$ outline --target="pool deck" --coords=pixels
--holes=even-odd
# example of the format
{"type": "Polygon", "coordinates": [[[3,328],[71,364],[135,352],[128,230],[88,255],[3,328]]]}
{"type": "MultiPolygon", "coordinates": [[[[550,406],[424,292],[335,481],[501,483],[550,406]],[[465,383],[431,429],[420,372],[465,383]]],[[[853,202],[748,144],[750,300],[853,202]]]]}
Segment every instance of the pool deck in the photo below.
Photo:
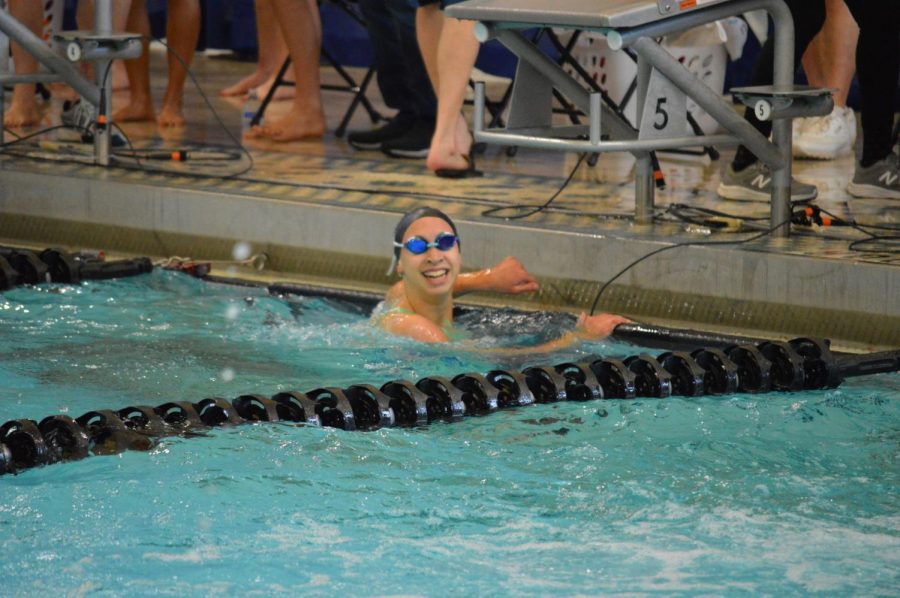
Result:
{"type": "MultiPolygon", "coordinates": [[[[236,242],[250,243],[252,253],[266,253],[268,278],[380,292],[393,280],[383,276],[389,262],[391,233],[400,214],[423,203],[439,207],[455,218],[461,231],[466,266],[484,267],[515,254],[543,284],[541,293],[518,297],[478,296],[471,301],[533,309],[588,310],[604,283],[639,258],[655,250],[685,242],[738,241],[759,235],[768,221],[768,203],[727,201],[716,198],[715,189],[728,155],[718,161],[668,154],[660,155],[667,186],[657,194],[658,219],[644,226],[633,220],[633,160],[629,155],[603,154],[596,166],[581,165],[569,184],[547,210],[520,220],[499,220],[482,214],[491,207],[545,203],[563,184],[576,163],[577,156],[522,149],[513,157],[492,146],[479,161],[484,178],[446,181],[427,173],[423,161],[391,159],[376,152],[358,152],[330,132],[323,141],[289,143],[247,142],[255,164],[249,171],[233,177],[248,161],[146,162],[102,169],[82,162],[90,148],[71,144],[18,145],[0,154],[0,243],[99,249],[157,257],[185,256],[200,260],[224,260],[215,270],[226,273],[236,242]],[[676,221],[666,209],[674,204],[711,208],[743,217],[760,218],[761,229],[724,232],[676,221]]],[[[597,309],[623,313],[637,320],[658,324],[771,337],[824,336],[844,350],[879,350],[900,348],[900,259],[896,243],[868,242],[857,250],[849,245],[868,236],[850,228],[795,227],[789,239],[762,238],[742,244],[681,246],[648,258],[617,279],[603,294],[597,309]]],[[[820,185],[819,206],[841,217],[884,227],[900,225],[900,202],[850,199],[844,189],[854,167],[851,157],[829,162],[794,161],[799,179],[820,185]]],[[[186,97],[187,128],[162,132],[152,123],[126,124],[124,129],[138,148],[219,148],[234,144],[192,89],[186,97]]],[[[194,71],[233,135],[239,137],[242,100],[216,98],[215,91],[252,70],[251,64],[197,56],[194,71]]],[[[329,125],[334,128],[348,101],[346,94],[324,92],[329,125]]],[[[350,129],[370,126],[361,110],[350,129]]],[[[120,107],[127,96],[120,92],[113,100],[120,107]]],[[[154,55],[155,72],[161,69],[161,56],[154,55]]]]}

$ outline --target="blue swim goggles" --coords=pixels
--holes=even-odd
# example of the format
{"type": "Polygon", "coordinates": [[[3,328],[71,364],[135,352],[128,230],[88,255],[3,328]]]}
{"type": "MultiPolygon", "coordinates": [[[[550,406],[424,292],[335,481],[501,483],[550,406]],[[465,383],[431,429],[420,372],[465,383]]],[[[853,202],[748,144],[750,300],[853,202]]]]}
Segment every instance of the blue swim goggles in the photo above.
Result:
{"type": "Polygon", "coordinates": [[[443,232],[438,235],[433,242],[428,242],[423,238],[418,236],[412,237],[402,244],[394,241],[394,246],[400,248],[405,248],[414,255],[421,255],[431,248],[436,248],[443,252],[451,250],[458,242],[458,237],[451,233],[443,232]]]}

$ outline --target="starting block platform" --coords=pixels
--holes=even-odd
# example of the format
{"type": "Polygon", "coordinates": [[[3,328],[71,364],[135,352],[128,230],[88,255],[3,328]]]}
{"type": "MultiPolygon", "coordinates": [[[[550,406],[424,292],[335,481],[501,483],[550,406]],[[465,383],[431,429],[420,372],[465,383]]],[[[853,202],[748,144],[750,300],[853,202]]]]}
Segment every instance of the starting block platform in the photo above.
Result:
{"type": "Polygon", "coordinates": [[[789,235],[791,163],[791,118],[828,114],[833,107],[830,90],[793,87],[794,28],[790,12],[782,0],[472,0],[447,8],[446,14],[454,18],[477,21],[476,36],[482,42],[495,38],[519,58],[505,127],[484,128],[484,86],[476,86],[474,134],[476,142],[593,153],[625,150],[637,158],[635,189],[635,217],[639,223],[652,221],[654,187],[651,151],[686,147],[744,145],[769,167],[772,173],[771,223],[775,237],[789,235]],[[774,85],[744,89],[735,97],[751,105],[763,120],[773,119],[773,133],[771,142],[734,111],[730,103],[660,46],[661,37],[755,10],[766,10],[774,20],[774,85]],[[632,52],[637,59],[636,126],[630,125],[596,90],[569,73],[521,33],[537,27],[588,31],[604,35],[611,50],[632,52]],[[587,116],[587,125],[553,126],[553,93],[559,92],[587,116]],[[688,124],[686,103],[689,97],[726,130],[725,134],[696,134],[688,124]]]}

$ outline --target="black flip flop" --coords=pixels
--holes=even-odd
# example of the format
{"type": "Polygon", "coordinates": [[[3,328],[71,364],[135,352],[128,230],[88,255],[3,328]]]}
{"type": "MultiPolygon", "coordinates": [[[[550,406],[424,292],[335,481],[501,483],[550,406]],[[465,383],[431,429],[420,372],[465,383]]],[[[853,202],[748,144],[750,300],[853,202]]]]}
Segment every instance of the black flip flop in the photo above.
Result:
{"type": "Polygon", "coordinates": [[[468,166],[463,169],[438,169],[434,171],[437,176],[443,178],[457,179],[474,178],[483,176],[483,172],[475,168],[474,157],[469,155],[462,155],[463,159],[467,162],[468,166]]]}

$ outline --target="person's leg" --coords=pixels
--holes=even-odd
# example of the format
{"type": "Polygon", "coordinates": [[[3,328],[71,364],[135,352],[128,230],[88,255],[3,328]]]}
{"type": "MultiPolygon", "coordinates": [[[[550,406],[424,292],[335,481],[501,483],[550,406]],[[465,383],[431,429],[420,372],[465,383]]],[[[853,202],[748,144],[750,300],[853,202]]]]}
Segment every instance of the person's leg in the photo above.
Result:
{"type": "MultiPolygon", "coordinates": [[[[114,32],[119,33],[127,31],[127,22],[130,11],[131,0],[117,0],[112,3],[112,28],[114,32]]],[[[79,29],[86,30],[93,30],[94,16],[94,0],[79,0],[76,11],[76,19],[79,29]]],[[[128,88],[128,80],[126,68],[123,60],[114,60],[111,75],[113,79],[112,91],[121,91],[128,88]]],[[[93,80],[93,64],[89,61],[82,61],[82,68],[88,78],[93,80]]]]}
{"type": "Polygon", "coordinates": [[[803,66],[811,86],[834,89],[833,97],[835,106],[831,113],[823,116],[798,119],[794,121],[793,147],[795,156],[828,159],[852,152],[856,137],[856,119],[853,111],[845,105],[855,70],[855,58],[858,33],[858,27],[843,0],[826,0],[826,19],[822,29],[811,42],[803,56],[803,66]]]}
{"type": "Polygon", "coordinates": [[[860,33],[856,59],[861,93],[861,108],[863,139],[862,166],[866,167],[883,158],[891,152],[893,113],[897,84],[900,43],[897,38],[900,27],[900,4],[893,2],[880,3],[857,0],[848,4],[860,27],[860,33]]]}
{"type": "MultiPolygon", "coordinates": [[[[41,116],[35,96],[36,88],[35,84],[16,84],[14,89],[9,107],[5,111],[3,125],[11,127],[33,126],[39,123],[41,116]]],[[[40,36],[42,27],[42,3],[31,0],[9,0],[8,7],[9,13],[35,34],[40,36]]],[[[38,72],[38,61],[17,44],[13,42],[11,50],[14,61],[16,75],[32,74],[38,72]]]]}
{"type": "Polygon", "coordinates": [[[416,35],[416,17],[417,13],[415,0],[388,0],[390,9],[394,16],[396,27],[399,35],[400,51],[404,58],[404,70],[407,87],[412,93],[408,94],[408,101],[412,102],[410,109],[415,111],[420,118],[433,122],[436,117],[437,99],[430,82],[429,76],[421,53],[416,35]]]}
{"type": "Polygon", "coordinates": [[[155,120],[155,113],[151,93],[149,69],[149,41],[151,33],[145,0],[132,0],[126,23],[126,31],[141,34],[143,47],[141,55],[137,58],[124,61],[129,84],[129,104],[114,112],[113,120],[118,122],[141,121],[150,121],[155,120]]]}
{"type": "MultiPolygon", "coordinates": [[[[859,29],[844,0],[826,0],[826,19],[820,36],[822,41],[818,60],[823,76],[813,84],[822,87],[832,88],[836,90],[833,94],[834,101],[837,106],[845,107],[849,90],[856,68],[855,59],[859,29]]],[[[804,69],[807,64],[804,59],[804,69]]]]}
{"type": "Polygon", "coordinates": [[[432,3],[420,7],[416,14],[416,33],[419,49],[429,78],[433,89],[437,96],[439,92],[438,53],[438,44],[441,36],[444,23],[444,19],[438,3],[432,3]]]}
{"type": "Polygon", "coordinates": [[[475,22],[446,18],[438,46],[437,63],[439,86],[437,91],[438,105],[435,132],[426,162],[429,169],[433,171],[444,170],[464,170],[469,166],[472,138],[465,120],[461,112],[469,79],[477,57],[479,45],[474,36],[475,22]]]}
{"type": "Polygon", "coordinates": [[[900,158],[892,149],[893,110],[896,99],[897,79],[900,68],[900,4],[893,2],[871,2],[863,0],[854,0],[847,3],[860,28],[860,34],[856,60],[861,93],[863,147],[861,159],[856,168],[853,179],[848,189],[852,195],[859,197],[876,197],[900,199],[900,158]]]}
{"type": "MultiPolygon", "coordinates": [[[[824,2],[820,0],[807,3],[800,0],[787,0],[787,4],[794,18],[795,36],[795,47],[794,64],[798,63],[810,42],[820,30],[825,20],[824,2]]],[[[770,36],[764,45],[755,63],[752,75],[751,85],[772,85],[774,78],[774,39],[770,36]]],[[[755,155],[742,145],[738,149],[731,166],[735,172],[740,172],[757,161],[755,155]]],[[[748,107],[745,111],[745,119],[766,137],[771,133],[771,121],[761,121],[755,117],[754,109],[748,107]]]]}
{"type": "Polygon", "coordinates": [[[247,135],[251,137],[268,137],[276,141],[288,141],[321,137],[325,131],[325,120],[320,91],[319,61],[321,42],[321,28],[316,0],[273,0],[273,7],[286,42],[291,59],[296,83],[296,93],[289,112],[278,120],[253,129],[247,135]]]}
{"type": "Polygon", "coordinates": [[[425,158],[433,133],[437,102],[417,45],[415,20],[417,4],[414,0],[360,0],[359,4],[366,22],[366,27],[373,50],[373,65],[376,70],[378,87],[387,106],[398,111],[389,122],[373,130],[350,132],[348,142],[357,149],[380,149],[394,157],[425,158]]]}
{"type": "Polygon", "coordinates": [[[279,26],[270,0],[255,0],[256,27],[258,44],[258,60],[255,72],[240,81],[220,91],[221,97],[245,95],[251,89],[263,84],[278,71],[288,55],[287,48],[279,26]]]}
{"type": "Polygon", "coordinates": [[[167,4],[167,42],[170,49],[167,53],[168,73],[168,82],[158,120],[159,126],[184,126],[183,103],[184,89],[187,76],[187,70],[192,60],[199,36],[201,14],[199,0],[169,0],[167,4]]]}

